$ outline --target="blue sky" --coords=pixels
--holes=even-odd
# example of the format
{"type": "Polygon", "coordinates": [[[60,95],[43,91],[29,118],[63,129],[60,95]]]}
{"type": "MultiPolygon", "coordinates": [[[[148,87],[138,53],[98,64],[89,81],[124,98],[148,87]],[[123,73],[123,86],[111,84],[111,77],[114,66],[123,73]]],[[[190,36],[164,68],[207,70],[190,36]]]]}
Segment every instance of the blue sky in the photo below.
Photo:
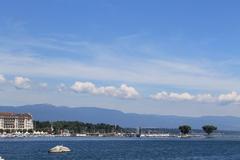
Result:
{"type": "Polygon", "coordinates": [[[0,10],[0,100],[2,105],[16,105],[40,103],[49,103],[58,105],[79,106],[93,106],[120,110],[127,112],[154,114],[195,116],[210,115],[229,115],[240,116],[240,89],[239,60],[240,20],[239,1],[206,1],[177,0],[163,1],[154,0],[148,1],[140,0],[125,1],[107,0],[69,1],[63,0],[21,1],[1,1],[0,10]]]}

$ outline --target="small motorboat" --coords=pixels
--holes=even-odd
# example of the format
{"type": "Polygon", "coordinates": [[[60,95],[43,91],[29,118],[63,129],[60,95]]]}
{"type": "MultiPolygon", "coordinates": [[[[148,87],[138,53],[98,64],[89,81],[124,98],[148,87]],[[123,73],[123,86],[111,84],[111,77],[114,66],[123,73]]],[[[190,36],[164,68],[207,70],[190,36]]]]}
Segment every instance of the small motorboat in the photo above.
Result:
{"type": "Polygon", "coordinates": [[[48,150],[49,153],[59,153],[70,152],[71,151],[70,148],[66,147],[62,145],[58,145],[48,150]]]}
{"type": "Polygon", "coordinates": [[[1,157],[0,155],[0,160],[5,160],[1,157]]]}

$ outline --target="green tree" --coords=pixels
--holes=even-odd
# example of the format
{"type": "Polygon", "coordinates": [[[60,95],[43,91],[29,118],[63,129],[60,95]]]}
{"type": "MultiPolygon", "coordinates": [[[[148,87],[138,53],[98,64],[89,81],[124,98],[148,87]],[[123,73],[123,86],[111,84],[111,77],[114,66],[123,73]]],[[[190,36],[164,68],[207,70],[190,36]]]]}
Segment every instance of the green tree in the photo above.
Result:
{"type": "Polygon", "coordinates": [[[29,129],[28,131],[29,133],[33,133],[33,129],[29,129]]]}
{"type": "Polygon", "coordinates": [[[179,129],[181,133],[185,135],[189,133],[191,131],[191,127],[187,125],[181,125],[183,126],[179,126],[179,129]]]}
{"type": "Polygon", "coordinates": [[[7,133],[11,133],[11,130],[9,129],[5,129],[6,134],[7,133]]]}
{"type": "Polygon", "coordinates": [[[202,128],[204,132],[208,134],[209,135],[216,130],[217,130],[217,127],[212,125],[204,125],[202,128]]]}
{"type": "Polygon", "coordinates": [[[115,133],[122,132],[124,129],[117,125],[106,124],[102,123],[96,124],[79,122],[77,121],[59,121],[51,122],[47,121],[39,122],[41,121],[36,121],[34,122],[35,126],[35,130],[38,131],[46,131],[44,132],[51,130],[51,124],[54,130],[53,133],[55,134],[59,134],[65,129],[69,130],[71,134],[82,133],[104,133],[108,134],[111,133],[115,133]]]}

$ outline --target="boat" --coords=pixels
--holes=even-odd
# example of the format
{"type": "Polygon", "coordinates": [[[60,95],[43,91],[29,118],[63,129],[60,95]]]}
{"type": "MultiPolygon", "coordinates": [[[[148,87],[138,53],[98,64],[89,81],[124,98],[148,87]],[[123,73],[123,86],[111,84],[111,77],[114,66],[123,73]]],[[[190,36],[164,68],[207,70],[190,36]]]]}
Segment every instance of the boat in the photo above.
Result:
{"type": "Polygon", "coordinates": [[[182,134],[177,137],[179,138],[191,138],[193,136],[186,134],[182,134]]]}
{"type": "Polygon", "coordinates": [[[0,155],[0,160],[5,160],[1,157],[0,155]]]}
{"type": "Polygon", "coordinates": [[[58,145],[48,150],[49,153],[59,153],[70,152],[71,151],[70,148],[66,147],[62,145],[58,145]]]}

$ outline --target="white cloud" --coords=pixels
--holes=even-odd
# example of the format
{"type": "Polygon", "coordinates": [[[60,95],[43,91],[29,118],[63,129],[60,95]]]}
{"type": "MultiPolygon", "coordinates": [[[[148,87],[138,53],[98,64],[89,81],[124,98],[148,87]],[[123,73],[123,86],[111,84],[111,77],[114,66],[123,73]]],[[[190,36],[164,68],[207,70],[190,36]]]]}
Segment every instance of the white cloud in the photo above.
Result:
{"type": "Polygon", "coordinates": [[[126,98],[132,98],[138,96],[139,94],[136,89],[130,86],[125,85],[127,84],[122,84],[119,89],[120,93],[120,96],[126,98]]]}
{"type": "Polygon", "coordinates": [[[115,97],[130,99],[133,98],[135,98],[140,95],[139,94],[136,89],[132,87],[125,84],[123,84],[118,88],[114,86],[106,86],[96,87],[96,85],[91,82],[84,82],[76,81],[71,87],[72,90],[79,93],[86,93],[98,95],[103,95],[115,97]]]}
{"type": "Polygon", "coordinates": [[[0,74],[0,83],[2,83],[6,82],[6,77],[5,79],[4,75],[0,74]]]}
{"type": "Polygon", "coordinates": [[[97,93],[97,89],[95,85],[96,84],[94,84],[90,82],[82,82],[78,81],[74,83],[71,87],[72,90],[76,92],[91,93],[97,94],[95,93],[97,93]]]}
{"type": "Polygon", "coordinates": [[[233,91],[233,92],[225,94],[223,94],[219,95],[218,100],[220,103],[240,103],[240,94],[238,94],[238,93],[233,91]]]}
{"type": "Polygon", "coordinates": [[[193,100],[194,98],[195,97],[186,92],[184,93],[175,93],[173,92],[169,93],[162,91],[164,92],[160,92],[154,95],[151,95],[151,99],[152,98],[156,100],[171,100],[176,101],[181,100],[179,101],[184,100],[193,100]]]}
{"type": "Polygon", "coordinates": [[[194,95],[194,99],[199,102],[204,102],[208,103],[212,102],[216,102],[216,97],[215,97],[210,94],[199,94],[195,96],[194,95]]]}
{"type": "Polygon", "coordinates": [[[175,101],[191,101],[208,103],[212,103],[229,104],[239,104],[240,102],[240,94],[234,91],[230,93],[222,94],[214,96],[210,94],[202,94],[192,95],[188,93],[173,93],[175,92],[168,93],[163,91],[150,96],[150,98],[155,99],[153,100],[158,100],[175,101]]]}
{"type": "Polygon", "coordinates": [[[186,93],[178,93],[172,92],[168,93],[164,91],[162,92],[160,92],[150,96],[152,99],[157,100],[175,101],[192,101],[208,103],[217,101],[216,100],[216,97],[214,97],[210,94],[201,94],[193,95],[189,93],[185,92],[186,93]]]}
{"type": "Polygon", "coordinates": [[[15,77],[14,82],[13,82],[15,87],[18,89],[29,89],[31,86],[31,80],[29,78],[18,76],[19,77],[15,77]]]}

